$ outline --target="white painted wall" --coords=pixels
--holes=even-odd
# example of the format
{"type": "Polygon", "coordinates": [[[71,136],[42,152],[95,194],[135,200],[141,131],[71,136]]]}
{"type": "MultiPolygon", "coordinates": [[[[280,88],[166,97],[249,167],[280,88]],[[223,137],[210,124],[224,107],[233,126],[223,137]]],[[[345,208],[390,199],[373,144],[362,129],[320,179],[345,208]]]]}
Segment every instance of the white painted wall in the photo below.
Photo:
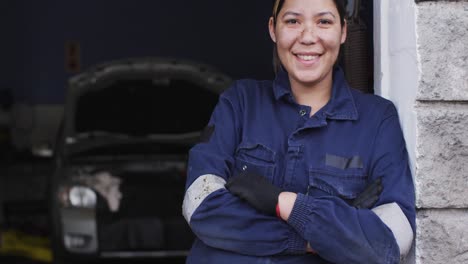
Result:
{"type": "Polygon", "coordinates": [[[397,107],[408,150],[413,175],[415,175],[416,141],[416,122],[415,105],[418,86],[418,81],[420,74],[420,68],[418,64],[416,35],[415,6],[414,0],[376,0],[374,3],[374,67],[375,93],[392,101],[397,107]]]}

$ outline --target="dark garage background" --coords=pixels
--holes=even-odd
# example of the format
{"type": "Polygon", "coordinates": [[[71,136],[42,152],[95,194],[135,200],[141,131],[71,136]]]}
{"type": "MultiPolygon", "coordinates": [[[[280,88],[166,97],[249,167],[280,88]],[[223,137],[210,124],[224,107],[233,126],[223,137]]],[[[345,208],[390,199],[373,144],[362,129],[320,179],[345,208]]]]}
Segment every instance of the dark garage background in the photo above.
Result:
{"type": "MultiPolygon", "coordinates": [[[[144,0],[82,0],[78,1],[40,0],[2,0],[0,4],[0,105],[0,232],[19,230],[34,237],[48,235],[46,192],[46,182],[53,170],[51,160],[46,158],[37,158],[30,154],[34,144],[52,144],[65,101],[68,79],[94,65],[114,60],[136,57],[166,57],[192,60],[211,65],[233,78],[272,78],[271,56],[272,48],[267,29],[267,24],[271,9],[271,0],[254,1],[242,0],[166,1],[144,0]],[[70,47],[78,52],[70,53],[70,47]]],[[[0,263],[22,263],[32,258],[0,257],[0,263]]],[[[0,255],[25,255],[24,253],[11,251],[0,255]]],[[[203,98],[192,98],[202,103],[203,98]]],[[[172,103],[177,104],[176,97],[172,103]]]]}

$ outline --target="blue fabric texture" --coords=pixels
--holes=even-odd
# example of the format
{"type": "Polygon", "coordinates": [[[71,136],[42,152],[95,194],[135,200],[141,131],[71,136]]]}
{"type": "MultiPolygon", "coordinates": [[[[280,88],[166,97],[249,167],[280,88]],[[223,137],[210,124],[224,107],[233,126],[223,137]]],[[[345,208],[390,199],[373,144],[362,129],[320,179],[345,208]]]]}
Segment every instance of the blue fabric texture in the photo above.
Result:
{"type": "Polygon", "coordinates": [[[414,187],[404,140],[396,108],[390,101],[375,95],[365,94],[349,87],[340,68],[334,68],[331,100],[326,105],[312,116],[310,107],[297,104],[292,95],[287,73],[281,70],[274,81],[261,81],[248,79],[238,80],[222,94],[209,122],[215,128],[209,141],[199,143],[190,150],[186,190],[200,175],[213,174],[227,179],[246,169],[263,175],[273,183],[286,191],[299,193],[288,223],[272,216],[263,215],[225,189],[218,190],[210,194],[195,211],[189,224],[197,237],[186,263],[399,263],[399,249],[391,230],[369,209],[357,209],[347,204],[344,200],[354,198],[371,182],[382,176],[383,192],[375,206],[395,202],[399,205],[415,231],[415,212],[414,187]],[[326,164],[327,155],[349,159],[359,159],[363,165],[343,168],[326,164]],[[318,254],[305,253],[307,242],[318,254]]]}

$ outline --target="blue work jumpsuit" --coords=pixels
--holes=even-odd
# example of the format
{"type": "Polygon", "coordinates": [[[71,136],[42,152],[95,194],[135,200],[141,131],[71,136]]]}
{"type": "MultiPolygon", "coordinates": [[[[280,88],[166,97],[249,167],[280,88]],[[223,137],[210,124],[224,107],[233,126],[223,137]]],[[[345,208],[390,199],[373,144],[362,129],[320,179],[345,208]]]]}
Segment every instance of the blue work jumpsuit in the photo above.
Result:
{"type": "Polygon", "coordinates": [[[365,94],[349,87],[340,68],[336,67],[333,72],[333,82],[331,100],[311,117],[311,107],[297,104],[291,92],[288,75],[284,70],[279,71],[274,81],[261,81],[248,79],[238,80],[221,95],[208,124],[208,134],[203,142],[197,144],[189,151],[188,172],[183,212],[196,238],[186,263],[399,263],[400,251],[396,237],[387,224],[370,209],[356,209],[345,201],[355,198],[366,186],[377,178],[382,177],[383,191],[375,207],[386,204],[396,204],[409,224],[411,240],[415,227],[414,185],[408,163],[408,156],[396,109],[390,101],[375,95],[365,94]],[[273,216],[264,215],[223,187],[227,179],[247,170],[257,172],[285,191],[299,193],[288,222],[273,216]],[[307,242],[317,254],[306,253],[307,242]]]}

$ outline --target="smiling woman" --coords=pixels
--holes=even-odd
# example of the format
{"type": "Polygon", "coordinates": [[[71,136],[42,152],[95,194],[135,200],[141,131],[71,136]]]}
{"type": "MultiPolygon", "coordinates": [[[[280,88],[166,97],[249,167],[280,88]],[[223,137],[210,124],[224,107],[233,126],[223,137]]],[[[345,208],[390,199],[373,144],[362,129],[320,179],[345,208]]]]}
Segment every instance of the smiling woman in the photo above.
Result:
{"type": "Polygon", "coordinates": [[[243,79],[235,81],[230,88],[222,93],[207,125],[211,133],[205,140],[192,147],[189,153],[187,177],[183,208],[183,214],[197,238],[192,247],[187,263],[399,263],[406,255],[411,247],[415,226],[414,186],[408,164],[408,156],[396,109],[392,102],[375,95],[365,94],[350,87],[338,62],[341,45],[346,42],[348,26],[345,16],[344,0],[276,0],[268,25],[269,33],[276,49],[276,78],[270,81],[243,79]]]}
{"type": "Polygon", "coordinates": [[[315,1],[301,0],[299,1],[282,1],[280,10],[275,11],[274,17],[270,18],[269,29],[272,40],[276,43],[276,48],[280,63],[289,74],[292,90],[299,102],[312,107],[312,114],[325,105],[330,96],[332,79],[332,69],[337,59],[341,45],[346,39],[346,24],[343,19],[343,12],[341,15],[333,1],[321,1],[317,4],[315,1]]]}

